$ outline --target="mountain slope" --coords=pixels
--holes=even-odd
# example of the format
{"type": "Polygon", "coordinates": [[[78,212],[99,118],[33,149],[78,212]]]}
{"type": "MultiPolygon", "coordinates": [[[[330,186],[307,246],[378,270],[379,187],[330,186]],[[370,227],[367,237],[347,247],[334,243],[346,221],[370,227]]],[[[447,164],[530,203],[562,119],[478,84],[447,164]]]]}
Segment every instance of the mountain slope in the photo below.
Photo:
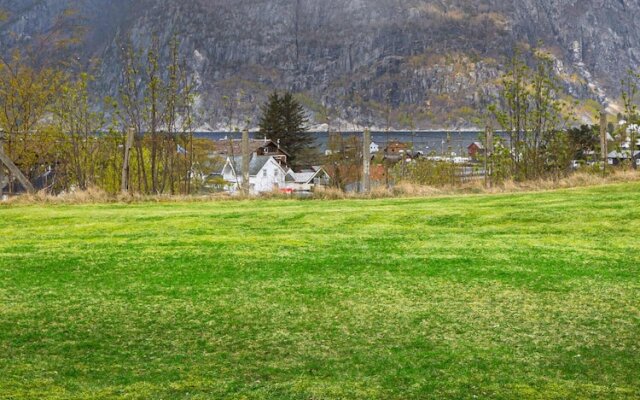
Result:
{"type": "Polygon", "coordinates": [[[0,0],[0,7],[11,10],[12,18],[0,28],[5,41],[10,30],[26,37],[46,28],[62,8],[69,6],[80,8],[90,27],[86,40],[78,50],[78,57],[86,62],[93,58],[104,60],[98,73],[103,91],[114,91],[119,73],[117,37],[131,37],[136,45],[145,47],[155,33],[166,43],[174,33],[182,39],[182,50],[199,85],[201,119],[213,126],[228,123],[228,116],[221,106],[223,96],[242,97],[242,105],[236,115],[255,115],[259,102],[274,88],[288,88],[298,92],[316,120],[347,121],[384,124],[388,117],[396,127],[414,124],[420,127],[462,126],[473,124],[474,116],[492,100],[505,58],[517,43],[533,46],[540,40],[558,59],[556,68],[570,94],[603,102],[618,95],[620,78],[627,68],[640,66],[640,3],[622,0],[520,0],[514,3],[495,0],[260,0],[141,0],[119,0],[107,6],[102,0],[0,0]]]}

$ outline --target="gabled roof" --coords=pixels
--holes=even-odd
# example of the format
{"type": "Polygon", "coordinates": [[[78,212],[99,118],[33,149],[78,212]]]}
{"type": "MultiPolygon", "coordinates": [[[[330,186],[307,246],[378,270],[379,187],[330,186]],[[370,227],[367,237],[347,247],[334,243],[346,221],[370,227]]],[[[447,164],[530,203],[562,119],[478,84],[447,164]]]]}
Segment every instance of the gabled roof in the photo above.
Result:
{"type": "MultiPolygon", "coordinates": [[[[275,161],[275,156],[259,156],[253,155],[250,160],[249,167],[249,176],[257,176],[267,163],[272,159],[275,161]]],[[[242,169],[243,161],[243,156],[232,157],[234,158],[229,157],[225,166],[225,168],[230,164],[235,174],[239,174],[242,169]]],[[[286,172],[276,160],[276,163],[281,169],[284,175],[286,172]]]]}
{"type": "Polygon", "coordinates": [[[309,183],[314,178],[317,173],[315,172],[300,172],[298,173],[293,173],[295,178],[296,183],[309,183]]]}
{"type": "Polygon", "coordinates": [[[314,166],[307,170],[304,170],[300,172],[294,172],[293,170],[289,170],[288,175],[292,177],[295,183],[303,184],[307,184],[312,182],[316,177],[322,173],[327,173],[323,168],[318,166],[314,166]]]}
{"type": "Polygon", "coordinates": [[[479,149],[482,150],[484,149],[484,145],[481,142],[475,141],[470,145],[467,147],[470,147],[474,145],[479,149]]]}

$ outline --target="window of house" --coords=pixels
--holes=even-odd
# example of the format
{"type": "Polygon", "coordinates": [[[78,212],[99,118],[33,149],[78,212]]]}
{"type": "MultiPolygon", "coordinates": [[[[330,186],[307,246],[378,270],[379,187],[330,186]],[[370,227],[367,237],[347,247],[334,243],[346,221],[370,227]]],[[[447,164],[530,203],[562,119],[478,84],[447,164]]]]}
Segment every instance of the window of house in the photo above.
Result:
{"type": "Polygon", "coordinates": [[[265,169],[263,172],[263,176],[266,177],[267,177],[268,171],[265,169]]]}

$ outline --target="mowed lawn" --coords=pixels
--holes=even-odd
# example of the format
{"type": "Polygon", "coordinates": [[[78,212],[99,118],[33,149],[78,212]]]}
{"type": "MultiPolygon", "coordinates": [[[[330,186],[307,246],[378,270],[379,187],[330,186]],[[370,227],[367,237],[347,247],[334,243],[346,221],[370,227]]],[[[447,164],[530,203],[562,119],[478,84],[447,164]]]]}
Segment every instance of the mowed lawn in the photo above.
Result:
{"type": "Polygon", "coordinates": [[[410,199],[343,201],[259,201],[163,204],[0,207],[0,398],[7,399],[634,399],[640,398],[640,183],[530,194],[410,199]]]}

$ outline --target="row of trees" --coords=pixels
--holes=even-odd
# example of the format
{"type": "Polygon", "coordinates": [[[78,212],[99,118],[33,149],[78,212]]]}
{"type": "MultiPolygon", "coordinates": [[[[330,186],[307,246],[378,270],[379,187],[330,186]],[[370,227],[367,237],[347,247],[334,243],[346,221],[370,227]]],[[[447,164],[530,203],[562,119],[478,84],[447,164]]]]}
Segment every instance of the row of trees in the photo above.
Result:
{"type": "MultiPolygon", "coordinates": [[[[487,150],[481,155],[479,164],[457,164],[441,160],[436,162],[437,157],[423,157],[407,163],[403,159],[391,166],[385,156],[382,160],[373,160],[376,165],[377,179],[388,185],[392,182],[407,181],[428,185],[455,185],[485,176],[488,183],[497,183],[510,179],[521,181],[552,178],[557,179],[575,170],[576,161],[593,165],[594,172],[602,170],[601,132],[599,125],[587,125],[575,126],[576,119],[575,111],[577,103],[567,99],[555,70],[554,58],[540,49],[527,53],[516,51],[508,62],[507,71],[501,79],[501,88],[497,102],[488,108],[488,125],[501,132],[480,137],[487,150]]],[[[345,138],[339,134],[330,134],[325,165],[332,175],[335,187],[344,188],[362,179],[362,143],[356,135],[345,138]]],[[[625,141],[631,143],[632,149],[638,138],[640,120],[637,107],[640,75],[630,71],[628,76],[622,80],[624,113],[618,116],[619,125],[608,124],[607,129],[613,136],[613,142],[608,144],[610,150],[620,150],[625,141]]],[[[280,139],[277,132],[287,132],[282,138],[282,142],[293,148],[306,142],[306,135],[298,127],[288,128],[281,121],[282,115],[289,115],[290,111],[282,113],[282,108],[295,109],[284,105],[296,100],[288,93],[289,102],[274,92],[268,105],[263,110],[261,125],[267,134],[280,139]]],[[[631,150],[632,159],[630,165],[637,167],[631,150]]],[[[303,112],[301,108],[297,110],[302,121],[303,112]]]]}
{"type": "MultiPolygon", "coordinates": [[[[503,77],[500,103],[489,108],[501,129],[509,135],[507,143],[502,145],[508,148],[508,159],[503,152],[495,151],[496,160],[490,160],[500,168],[504,176],[522,180],[544,177],[557,177],[571,171],[572,160],[594,164],[599,172],[607,161],[602,159],[602,150],[617,151],[629,156],[625,163],[632,168],[637,168],[637,147],[640,118],[638,107],[640,91],[640,73],[630,70],[621,81],[623,110],[617,117],[617,124],[603,120],[608,138],[602,139],[600,125],[588,125],[574,126],[576,120],[574,103],[562,99],[563,91],[554,70],[553,58],[538,49],[532,55],[532,63],[526,64],[527,58],[516,52],[509,65],[508,73],[503,77]]],[[[594,119],[599,119],[599,115],[594,115],[594,119]]]]}
{"type": "Polygon", "coordinates": [[[495,179],[503,179],[508,176],[518,180],[536,179],[552,175],[557,177],[567,172],[573,157],[567,128],[576,121],[572,104],[561,99],[562,90],[554,70],[553,58],[539,49],[530,54],[531,63],[527,65],[526,58],[519,51],[510,59],[507,72],[503,77],[499,103],[491,106],[489,110],[502,131],[507,132],[508,138],[505,143],[499,141],[492,147],[490,142],[486,145],[493,148],[493,158],[489,164],[494,166],[495,179]],[[508,147],[508,157],[500,150],[508,147]]]}
{"type": "MultiPolygon", "coordinates": [[[[10,193],[30,188],[31,184],[57,191],[98,186],[109,192],[128,191],[150,194],[188,194],[197,189],[197,168],[203,157],[194,146],[193,123],[194,89],[179,51],[180,43],[174,38],[164,46],[156,37],[146,50],[136,49],[130,41],[122,43],[120,54],[122,69],[118,90],[108,99],[95,99],[92,76],[68,65],[53,65],[36,56],[37,50],[0,51],[0,189],[7,183],[10,193]]],[[[496,134],[490,142],[483,137],[487,148],[486,171],[495,183],[506,179],[525,180],[562,176],[570,171],[571,161],[599,148],[598,127],[589,126],[575,127],[574,104],[563,99],[561,86],[554,69],[554,58],[539,49],[529,53],[515,52],[502,79],[499,101],[489,108],[490,124],[506,133],[507,138],[496,134]]],[[[306,128],[308,121],[304,108],[290,92],[274,92],[263,108],[259,123],[262,135],[278,143],[291,154],[292,165],[299,166],[320,160],[312,147],[313,138],[306,128]]],[[[361,178],[362,153],[359,139],[347,140],[334,135],[329,141],[330,155],[324,160],[333,173],[336,184],[342,187],[361,178]]],[[[452,167],[426,160],[397,168],[384,164],[384,178],[387,183],[404,179],[426,184],[455,183],[457,177],[464,178],[468,167],[452,167]]],[[[638,130],[628,128],[640,124],[637,107],[639,75],[631,72],[623,81],[624,123],[617,128],[619,136],[632,135],[630,141],[635,144],[638,130]]],[[[53,46],[63,46],[70,42],[66,37],[53,46]]]]}
{"type": "MultiPolygon", "coordinates": [[[[174,37],[166,47],[156,38],[146,50],[136,49],[131,42],[122,43],[120,56],[123,67],[117,92],[106,98],[96,98],[91,75],[67,64],[54,64],[37,56],[36,46],[24,47],[19,50],[0,49],[0,167],[0,188],[10,192],[38,189],[60,191],[98,186],[109,192],[134,190],[141,193],[156,194],[187,194],[193,192],[195,165],[194,142],[192,126],[193,90],[185,65],[179,54],[180,43],[174,37]]],[[[72,42],[68,37],[49,34],[46,39],[49,47],[62,48],[72,42]]]]}
{"type": "MultiPolygon", "coordinates": [[[[594,171],[604,171],[607,161],[602,159],[601,132],[599,125],[586,125],[576,126],[575,103],[567,99],[556,72],[553,57],[539,48],[529,52],[515,51],[507,65],[507,71],[501,79],[498,101],[489,107],[487,116],[488,134],[484,134],[478,139],[484,144],[485,152],[480,155],[480,164],[455,165],[451,162],[435,161],[431,158],[415,160],[407,164],[401,162],[391,170],[391,180],[398,181],[402,180],[427,185],[456,185],[485,175],[488,183],[498,183],[510,179],[521,181],[552,178],[557,179],[570,173],[576,168],[576,162],[592,165],[594,171]],[[501,132],[494,134],[493,128],[501,132]]],[[[624,111],[618,117],[618,124],[608,123],[606,129],[610,135],[607,141],[608,150],[615,150],[630,157],[622,163],[637,169],[637,144],[640,137],[640,114],[637,106],[640,93],[640,74],[630,70],[621,82],[624,111]]]]}
{"type": "MultiPolygon", "coordinates": [[[[145,54],[138,53],[130,43],[125,45],[123,53],[124,66],[122,83],[119,92],[119,101],[112,101],[114,114],[117,119],[116,126],[127,127],[130,145],[132,141],[135,156],[129,171],[123,171],[122,186],[128,188],[135,188],[137,192],[154,194],[165,193],[173,194],[180,193],[189,194],[192,190],[192,179],[194,163],[193,114],[193,87],[189,79],[185,65],[179,55],[179,42],[174,37],[169,46],[169,62],[163,69],[160,65],[161,46],[156,38],[151,47],[145,54]]],[[[129,146],[125,143],[125,152],[129,146]]]]}

